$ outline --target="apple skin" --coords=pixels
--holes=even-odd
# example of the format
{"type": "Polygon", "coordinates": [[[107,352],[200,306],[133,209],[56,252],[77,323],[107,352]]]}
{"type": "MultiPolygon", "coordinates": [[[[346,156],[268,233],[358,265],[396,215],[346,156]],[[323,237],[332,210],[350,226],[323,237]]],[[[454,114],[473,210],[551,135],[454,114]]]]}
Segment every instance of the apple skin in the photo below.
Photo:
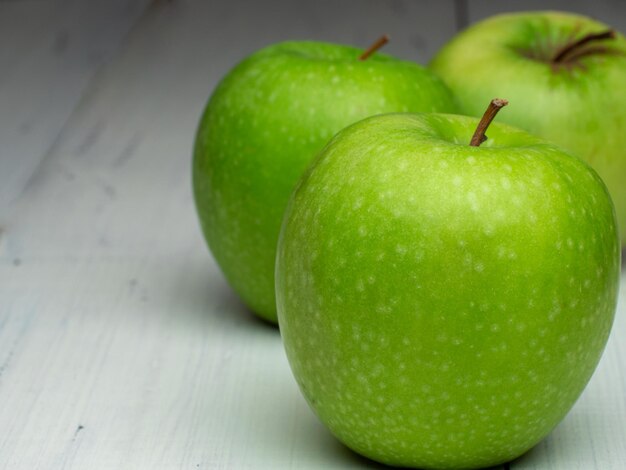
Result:
{"type": "Polygon", "coordinates": [[[615,39],[588,44],[587,48],[600,47],[611,53],[589,54],[569,66],[553,66],[549,59],[570,39],[607,30],[610,26],[580,15],[558,12],[529,12],[498,15],[477,23],[456,36],[437,53],[430,66],[451,88],[459,100],[462,113],[479,117],[483,111],[482,106],[495,94],[505,96],[513,103],[524,104],[507,110],[501,117],[501,122],[512,124],[551,141],[586,160],[601,176],[608,187],[615,205],[621,232],[621,244],[626,245],[626,88],[626,39],[619,33],[615,39]]]}
{"type": "Polygon", "coordinates": [[[197,209],[204,234],[211,251],[230,284],[243,300],[258,316],[276,323],[274,276],[276,245],[283,213],[291,191],[309,163],[334,134],[346,126],[371,115],[394,111],[427,111],[456,112],[456,106],[451,93],[433,73],[421,66],[378,53],[363,61],[357,59],[362,51],[352,47],[314,42],[285,42],[265,48],[249,57],[233,69],[220,83],[210,99],[198,128],[193,161],[193,187],[197,209]]]}
{"type": "Polygon", "coordinates": [[[279,325],[290,366],[302,392],[314,412],[338,439],[360,454],[385,464],[425,468],[475,468],[499,464],[521,455],[549,433],[573,405],[593,373],[608,338],[616,307],[620,264],[619,240],[612,201],[601,179],[586,163],[541,139],[509,126],[493,124],[487,133],[490,138],[478,148],[467,145],[478,121],[467,116],[393,114],[368,118],[338,133],[316,160],[296,188],[286,211],[277,252],[276,284],[279,325]]]}

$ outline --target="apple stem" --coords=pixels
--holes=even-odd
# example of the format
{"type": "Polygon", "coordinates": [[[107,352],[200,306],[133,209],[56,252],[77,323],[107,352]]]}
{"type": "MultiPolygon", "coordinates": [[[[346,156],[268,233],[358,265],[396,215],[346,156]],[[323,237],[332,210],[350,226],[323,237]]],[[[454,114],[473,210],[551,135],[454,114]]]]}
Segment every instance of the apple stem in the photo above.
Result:
{"type": "Polygon", "coordinates": [[[564,62],[571,53],[577,51],[583,46],[591,42],[616,38],[616,32],[610,29],[599,33],[591,33],[584,36],[578,40],[565,45],[556,52],[552,60],[555,64],[564,62]]]}
{"type": "Polygon", "coordinates": [[[380,37],[361,54],[358,58],[359,60],[363,61],[365,60],[389,42],[389,36],[385,34],[380,37]]]}
{"type": "Polygon", "coordinates": [[[490,103],[487,109],[481,119],[470,141],[470,146],[474,146],[477,147],[487,139],[485,132],[501,108],[507,105],[508,101],[504,99],[495,98],[490,103]]]}

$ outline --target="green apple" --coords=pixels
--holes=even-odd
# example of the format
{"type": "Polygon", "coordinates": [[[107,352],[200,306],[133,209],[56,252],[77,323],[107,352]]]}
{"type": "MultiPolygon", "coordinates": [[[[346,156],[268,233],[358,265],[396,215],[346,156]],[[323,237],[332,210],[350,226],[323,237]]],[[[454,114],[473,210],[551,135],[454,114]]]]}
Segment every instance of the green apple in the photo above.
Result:
{"type": "Polygon", "coordinates": [[[455,112],[455,106],[451,93],[433,73],[418,65],[377,53],[360,61],[361,50],[352,47],[314,42],[286,42],[262,49],[239,64],[221,81],[209,101],[201,121],[196,139],[193,166],[193,186],[198,213],[208,245],[231,286],[254,312],[266,320],[276,322],[274,275],[276,245],[283,213],[291,191],[307,166],[333,135],[347,125],[374,114],[395,111],[430,111],[455,112]]]}
{"type": "Polygon", "coordinates": [[[548,434],[574,404],[596,367],[608,337],[616,306],[620,260],[619,241],[612,202],[604,183],[587,164],[550,143],[507,125],[494,125],[482,147],[467,145],[478,120],[463,116],[407,113],[372,117],[344,129],[325,148],[295,189],[286,211],[277,251],[276,286],[279,324],[290,365],[306,401],[337,438],[357,452],[386,464],[427,468],[473,468],[499,464],[519,456],[548,434]]]}
{"type": "Polygon", "coordinates": [[[478,116],[482,113],[482,105],[495,93],[507,96],[512,102],[525,104],[514,109],[508,109],[502,120],[556,143],[583,158],[599,173],[608,187],[614,202],[621,231],[621,242],[626,243],[626,39],[620,34],[615,33],[606,25],[586,17],[573,14],[557,12],[529,12],[495,16],[474,25],[458,35],[442,48],[430,65],[447,83],[457,95],[463,113],[478,116]]]}

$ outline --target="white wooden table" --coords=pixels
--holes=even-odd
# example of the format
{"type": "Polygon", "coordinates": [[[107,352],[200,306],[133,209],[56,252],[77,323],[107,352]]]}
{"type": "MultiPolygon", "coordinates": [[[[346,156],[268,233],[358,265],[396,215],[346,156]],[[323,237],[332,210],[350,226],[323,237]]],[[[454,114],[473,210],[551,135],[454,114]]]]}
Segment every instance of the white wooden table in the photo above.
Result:
{"type": "MultiPolygon", "coordinates": [[[[358,468],[376,466],[339,445],[309,411],[290,373],[277,330],[253,318],[232,294],[205,248],[196,219],[190,189],[190,153],[197,120],[208,95],[220,77],[241,57],[265,44],[288,38],[310,38],[364,45],[384,31],[394,36],[388,52],[423,62],[463,24],[515,4],[458,1],[359,0],[183,1],[112,0],[106,1],[0,0],[0,469],[358,468]]],[[[516,469],[626,469],[626,283],[621,281],[621,301],[610,341],[598,370],[578,403],[561,425],[530,453],[509,465],[516,469]]],[[[598,2],[551,2],[551,6],[593,13],[626,31],[626,5],[607,0],[598,2]]],[[[524,8],[547,6],[546,2],[530,1],[524,8]]]]}

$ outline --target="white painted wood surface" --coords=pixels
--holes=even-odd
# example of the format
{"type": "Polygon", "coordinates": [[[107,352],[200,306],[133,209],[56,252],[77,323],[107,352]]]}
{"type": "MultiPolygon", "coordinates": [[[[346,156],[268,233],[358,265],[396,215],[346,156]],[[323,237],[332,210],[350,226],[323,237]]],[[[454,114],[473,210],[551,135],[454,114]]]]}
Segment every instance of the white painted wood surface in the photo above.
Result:
{"type": "MultiPolygon", "coordinates": [[[[0,3],[0,38],[13,38],[14,49],[0,41],[0,65],[10,71],[0,76],[0,103],[9,98],[13,106],[0,106],[0,183],[14,185],[2,193],[7,207],[0,219],[0,469],[350,468],[376,467],[337,444],[308,409],[290,374],[277,330],[253,318],[231,293],[204,246],[194,212],[190,187],[190,154],[196,123],[206,98],[221,75],[241,57],[264,44],[295,36],[364,44],[383,31],[394,34],[389,50],[408,59],[426,60],[455,30],[454,2],[367,1],[269,2],[158,1],[141,14],[133,6],[130,14],[109,17],[106,37],[86,34],[94,29],[76,24],[97,10],[86,9],[70,18],[60,13],[67,4],[42,1],[0,3]],[[95,75],[83,68],[79,78],[62,78],[73,71],[73,62],[53,66],[54,85],[48,97],[28,71],[46,63],[45,40],[32,38],[4,15],[8,7],[22,9],[24,23],[35,33],[65,20],[68,28],[84,28],[82,51],[104,48],[111,54],[95,75]],[[50,130],[33,136],[21,135],[12,118],[32,86],[40,95],[18,121],[50,130]],[[119,48],[120,32],[141,16],[119,48]],[[49,124],[57,113],[62,123],[49,124]]],[[[620,306],[607,351],[591,383],[571,413],[547,440],[510,466],[517,469],[623,469],[626,465],[626,284],[622,281],[620,306]]]]}
{"type": "Polygon", "coordinates": [[[513,1],[499,2],[497,3],[480,0],[463,0],[467,5],[467,21],[472,22],[477,21],[498,12],[510,12],[522,10],[559,10],[570,11],[593,17],[608,24],[622,32],[626,32],[626,2],[618,0],[526,0],[522,3],[513,1]]]}
{"type": "Polygon", "coordinates": [[[149,0],[109,0],[102,2],[95,0],[0,0],[0,224],[9,205],[19,194],[41,160],[51,148],[96,70],[111,57],[128,31],[146,6],[149,0]]]}

